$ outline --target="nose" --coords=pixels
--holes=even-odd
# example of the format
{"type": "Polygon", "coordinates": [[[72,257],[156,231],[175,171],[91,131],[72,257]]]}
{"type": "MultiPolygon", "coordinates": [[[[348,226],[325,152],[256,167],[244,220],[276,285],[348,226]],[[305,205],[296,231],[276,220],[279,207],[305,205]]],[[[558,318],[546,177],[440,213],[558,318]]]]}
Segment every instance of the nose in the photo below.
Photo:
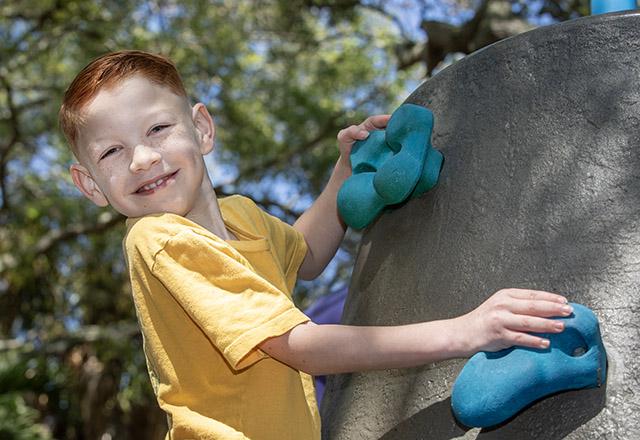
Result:
{"type": "Polygon", "coordinates": [[[148,170],[153,165],[160,161],[161,156],[157,150],[149,146],[142,144],[136,146],[133,150],[133,154],[130,165],[130,171],[135,173],[136,172],[148,170]]]}

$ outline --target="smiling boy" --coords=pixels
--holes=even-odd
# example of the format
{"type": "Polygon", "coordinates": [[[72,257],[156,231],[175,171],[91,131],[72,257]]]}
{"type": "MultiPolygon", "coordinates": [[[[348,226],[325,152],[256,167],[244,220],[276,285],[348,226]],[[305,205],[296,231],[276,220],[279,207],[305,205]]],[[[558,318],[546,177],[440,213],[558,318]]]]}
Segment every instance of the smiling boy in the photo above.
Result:
{"type": "Polygon", "coordinates": [[[339,217],[335,197],[343,181],[351,174],[349,155],[353,141],[366,138],[371,130],[384,128],[390,117],[380,114],[338,133],[340,156],[323,193],[292,227],[263,212],[249,198],[234,196],[218,200],[202,159],[214,148],[215,126],[204,103],[191,105],[174,65],[164,57],[137,51],[120,51],[96,59],[80,72],[66,92],[60,114],[61,126],[79,163],[70,167],[73,182],[86,197],[99,206],[110,205],[128,218],[124,247],[136,311],[144,341],[144,350],[153,387],[160,406],[167,414],[170,439],[319,439],[320,423],[310,374],[327,374],[375,369],[408,367],[451,358],[468,356],[479,350],[496,350],[516,344],[533,347],[547,347],[549,342],[528,332],[562,332],[562,322],[546,318],[571,314],[565,298],[548,292],[512,289],[497,292],[476,309],[459,318],[393,327],[361,327],[314,324],[295,307],[290,297],[297,277],[312,279],[322,272],[337,250],[347,228],[339,217]]]}

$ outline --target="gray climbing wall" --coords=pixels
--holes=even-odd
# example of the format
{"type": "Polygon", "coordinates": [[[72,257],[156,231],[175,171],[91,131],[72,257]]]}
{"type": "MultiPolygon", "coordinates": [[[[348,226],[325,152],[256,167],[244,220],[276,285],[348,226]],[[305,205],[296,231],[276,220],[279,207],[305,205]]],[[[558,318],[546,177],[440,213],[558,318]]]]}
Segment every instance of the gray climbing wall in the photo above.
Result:
{"type": "Polygon", "coordinates": [[[417,89],[406,101],[428,107],[436,114],[433,145],[444,153],[445,163],[437,189],[378,219],[363,236],[342,322],[361,325],[393,325],[458,316],[474,308],[493,292],[504,287],[526,287],[559,292],[593,309],[598,317],[610,361],[607,388],[566,392],[540,401],[496,429],[480,431],[457,424],[450,411],[450,390],[465,361],[454,360],[417,368],[334,376],[329,380],[322,408],[324,439],[441,439],[464,438],[497,439],[640,439],[640,55],[640,13],[629,13],[586,18],[534,30],[485,48],[444,70],[417,89]]]}

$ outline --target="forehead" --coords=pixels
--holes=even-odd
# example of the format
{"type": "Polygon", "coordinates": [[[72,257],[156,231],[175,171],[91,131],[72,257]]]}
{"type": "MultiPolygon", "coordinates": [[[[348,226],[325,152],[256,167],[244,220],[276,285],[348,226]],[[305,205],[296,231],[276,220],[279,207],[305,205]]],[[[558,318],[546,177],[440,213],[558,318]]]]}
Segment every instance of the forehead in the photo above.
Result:
{"type": "Polygon", "coordinates": [[[155,83],[140,75],[134,75],[115,85],[101,89],[91,101],[83,109],[86,118],[90,119],[97,115],[103,117],[107,115],[113,116],[126,113],[137,113],[144,109],[157,110],[158,108],[182,110],[188,105],[186,98],[176,94],[167,87],[155,83]]]}

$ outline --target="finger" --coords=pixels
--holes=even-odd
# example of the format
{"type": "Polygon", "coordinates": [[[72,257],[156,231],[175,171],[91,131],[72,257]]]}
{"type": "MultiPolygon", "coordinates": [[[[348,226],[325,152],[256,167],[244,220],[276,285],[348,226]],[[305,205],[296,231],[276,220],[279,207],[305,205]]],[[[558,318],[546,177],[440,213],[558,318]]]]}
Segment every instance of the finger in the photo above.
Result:
{"type": "Polygon", "coordinates": [[[509,310],[513,313],[519,315],[528,315],[540,317],[568,316],[573,312],[573,308],[569,305],[551,301],[541,300],[520,299],[511,303],[509,310]]]}
{"type": "Polygon", "coordinates": [[[359,126],[353,125],[339,131],[337,136],[338,142],[341,144],[348,145],[353,143],[358,140],[366,139],[370,133],[368,131],[359,126]]]}
{"type": "Polygon", "coordinates": [[[514,315],[508,319],[505,326],[510,330],[520,332],[547,333],[558,333],[564,331],[564,323],[559,320],[546,319],[532,316],[518,315],[514,315]]]}
{"type": "Polygon", "coordinates": [[[548,339],[526,333],[511,331],[506,333],[505,339],[509,344],[514,345],[525,347],[535,348],[540,349],[545,349],[549,347],[550,343],[548,339]]]}
{"type": "Polygon", "coordinates": [[[383,129],[386,127],[391,115],[386,114],[384,115],[376,115],[368,117],[360,126],[364,129],[368,131],[383,129]]]}
{"type": "Polygon", "coordinates": [[[568,303],[567,298],[561,295],[550,292],[542,291],[538,290],[522,289],[508,289],[508,293],[511,297],[520,299],[541,300],[556,302],[564,304],[568,303]]]}

